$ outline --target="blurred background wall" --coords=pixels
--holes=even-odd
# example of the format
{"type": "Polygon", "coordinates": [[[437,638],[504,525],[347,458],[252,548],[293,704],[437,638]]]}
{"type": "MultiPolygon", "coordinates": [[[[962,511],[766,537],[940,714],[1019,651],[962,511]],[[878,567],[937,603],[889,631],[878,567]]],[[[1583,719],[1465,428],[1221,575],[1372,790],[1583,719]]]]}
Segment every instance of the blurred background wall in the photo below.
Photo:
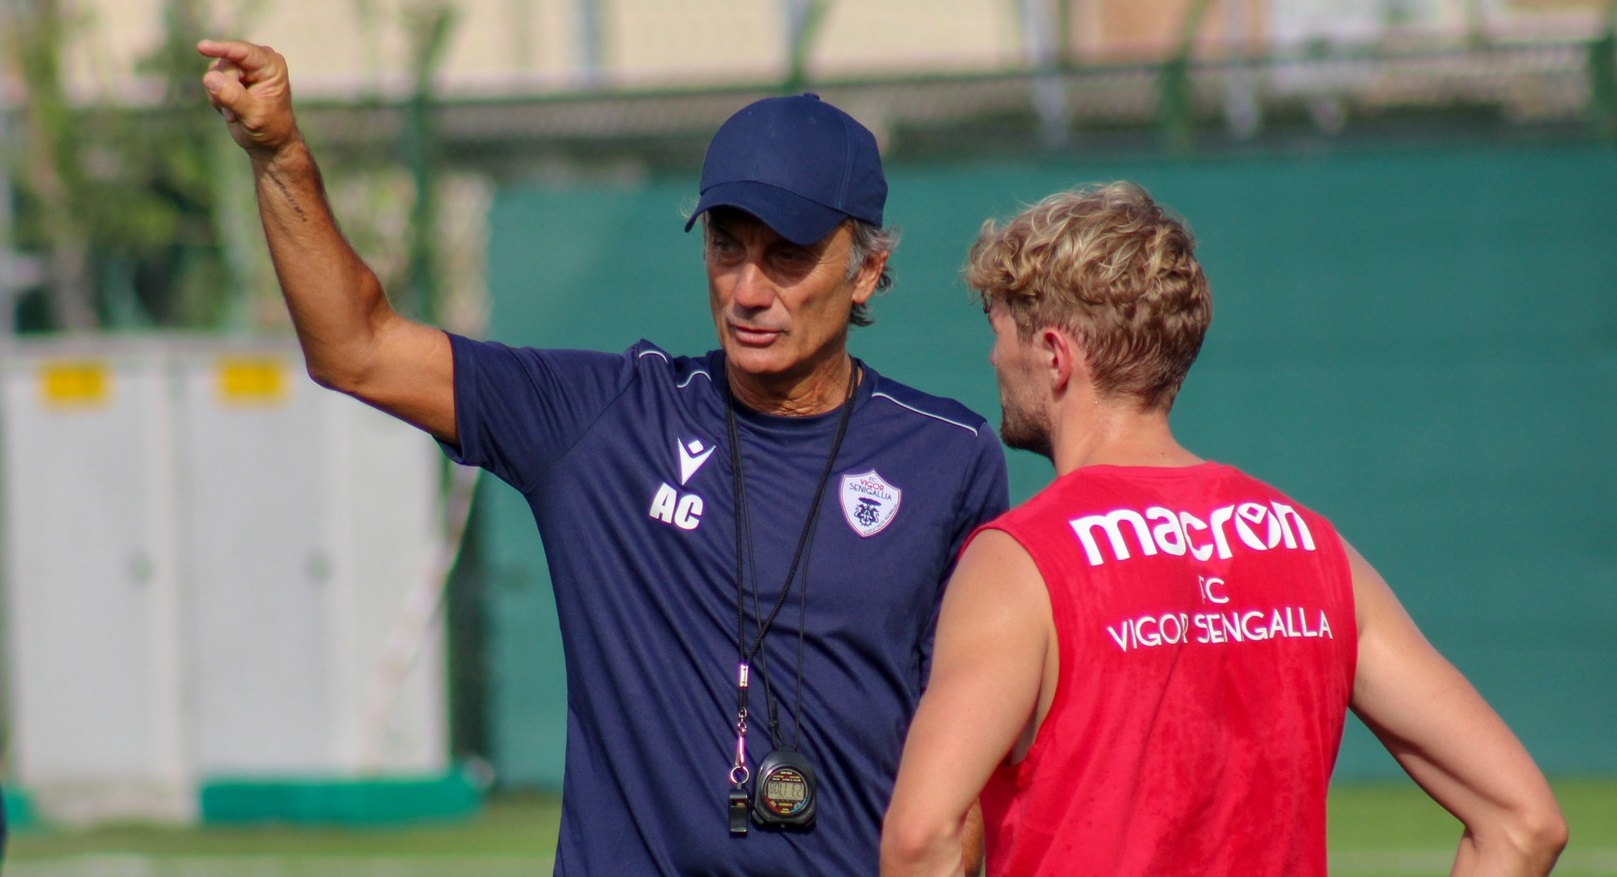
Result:
{"type": "MultiPolygon", "coordinates": [[[[1603,146],[1458,146],[1188,159],[1111,156],[1086,160],[893,163],[889,218],[904,228],[893,291],[875,303],[876,325],[853,333],[854,354],[926,390],[951,394],[995,418],[998,398],[986,357],[992,338],[957,276],[982,217],[1008,215],[1046,193],[1091,180],[1135,179],[1189,218],[1214,288],[1214,328],[1174,412],[1175,427],[1192,450],[1271,480],[1328,517],[1385,574],[1428,635],[1488,696],[1550,773],[1617,772],[1613,748],[1617,553],[1612,523],[1617,516],[1617,247],[1617,154],[1603,146]]],[[[496,198],[490,264],[494,338],[542,345],[621,350],[644,334],[676,351],[711,347],[697,243],[682,232],[678,209],[690,199],[689,177],[669,175],[640,184],[510,188],[496,198]]],[[[489,484],[485,493],[481,579],[487,591],[491,718],[488,741],[508,780],[549,784],[558,780],[564,694],[548,585],[525,504],[512,490],[489,484]]],[[[1337,775],[1357,779],[1391,775],[1397,766],[1355,725],[1337,775]]],[[[1011,452],[1013,497],[1024,498],[1050,479],[1049,463],[1024,452],[1011,452]]]]}
{"type": "MultiPolygon", "coordinates": [[[[1176,413],[1176,426],[1198,453],[1245,467],[1329,516],[1387,575],[1431,638],[1479,684],[1552,774],[1615,773],[1617,621],[1617,247],[1617,2],[1606,0],[761,0],[746,3],[640,0],[434,0],[204,3],[199,0],[0,0],[0,133],[8,163],[0,222],[0,321],[25,333],[179,330],[230,334],[286,331],[257,230],[245,165],[199,95],[195,37],[234,34],[276,46],[291,62],[301,119],[323,162],[340,219],[405,310],[457,330],[513,342],[621,349],[643,335],[683,353],[711,347],[697,243],[680,232],[707,137],[730,112],[757,96],[814,89],[878,132],[892,184],[889,218],[904,230],[894,291],[876,303],[877,325],[854,334],[855,352],[883,371],[998,417],[985,330],[957,275],[980,221],[1079,182],[1134,178],[1189,218],[1215,286],[1215,326],[1176,413]]],[[[530,517],[514,491],[484,482],[448,601],[452,749],[489,761],[505,787],[553,787],[559,782],[565,697],[548,579],[530,517]]],[[[1357,726],[1344,746],[1342,777],[1377,777],[1397,770],[1357,726]]],[[[1047,480],[1048,465],[1018,452],[1012,458],[1015,499],[1047,480]]]]}
{"type": "Polygon", "coordinates": [[[209,790],[242,778],[296,777],[335,780],[448,773],[443,625],[405,608],[442,581],[441,455],[429,437],[379,412],[319,388],[304,375],[301,355],[292,339],[94,336],[28,339],[0,352],[0,578],[5,582],[5,784],[26,790],[42,817],[67,824],[150,819],[185,822],[206,815],[209,790]]]}

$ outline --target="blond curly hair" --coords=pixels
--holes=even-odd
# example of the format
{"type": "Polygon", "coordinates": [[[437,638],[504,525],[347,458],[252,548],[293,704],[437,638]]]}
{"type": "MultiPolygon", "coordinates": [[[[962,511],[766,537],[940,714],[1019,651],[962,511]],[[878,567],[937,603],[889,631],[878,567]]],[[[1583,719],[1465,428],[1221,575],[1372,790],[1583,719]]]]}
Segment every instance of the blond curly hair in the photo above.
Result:
{"type": "Polygon", "coordinates": [[[1135,397],[1145,409],[1169,410],[1201,346],[1212,315],[1209,282],[1194,255],[1195,240],[1181,218],[1156,203],[1143,188],[1128,181],[1083,187],[1049,196],[1001,226],[991,220],[985,223],[970,253],[964,279],[986,310],[996,301],[1003,302],[1024,340],[1044,326],[1065,330],[1082,344],[1097,391],[1103,396],[1135,397]]]}

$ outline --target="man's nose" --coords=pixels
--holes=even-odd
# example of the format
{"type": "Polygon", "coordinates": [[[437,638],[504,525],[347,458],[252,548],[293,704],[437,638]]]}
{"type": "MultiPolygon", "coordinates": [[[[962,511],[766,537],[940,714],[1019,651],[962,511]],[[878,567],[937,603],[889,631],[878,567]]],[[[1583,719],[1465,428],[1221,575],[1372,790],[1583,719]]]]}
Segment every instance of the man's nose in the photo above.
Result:
{"type": "Polygon", "coordinates": [[[734,301],[737,306],[749,309],[766,309],[772,304],[774,297],[773,287],[768,278],[754,259],[749,259],[741,266],[736,278],[734,301]]]}

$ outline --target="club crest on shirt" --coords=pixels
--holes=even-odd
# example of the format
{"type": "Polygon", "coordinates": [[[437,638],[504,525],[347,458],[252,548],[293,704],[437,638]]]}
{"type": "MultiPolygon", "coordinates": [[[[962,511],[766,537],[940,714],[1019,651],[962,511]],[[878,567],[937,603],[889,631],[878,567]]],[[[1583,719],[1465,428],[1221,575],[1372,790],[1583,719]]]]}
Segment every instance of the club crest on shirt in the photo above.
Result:
{"type": "Polygon", "coordinates": [[[840,502],[846,520],[850,527],[862,537],[868,538],[885,529],[895,517],[901,504],[902,490],[892,485],[873,469],[859,474],[845,474],[841,477],[840,492],[840,502]]]}

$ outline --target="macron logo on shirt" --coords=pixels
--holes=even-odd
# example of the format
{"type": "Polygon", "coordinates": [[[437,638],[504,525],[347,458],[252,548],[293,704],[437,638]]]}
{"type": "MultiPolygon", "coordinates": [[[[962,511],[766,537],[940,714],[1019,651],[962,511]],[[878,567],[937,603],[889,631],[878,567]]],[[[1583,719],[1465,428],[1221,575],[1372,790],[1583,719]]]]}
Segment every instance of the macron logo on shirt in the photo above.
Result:
{"type": "Polygon", "coordinates": [[[1293,507],[1277,501],[1266,504],[1248,501],[1220,507],[1200,517],[1192,513],[1153,506],[1142,512],[1125,508],[1072,519],[1068,522],[1085,551],[1090,566],[1101,566],[1109,559],[1104,547],[1110,547],[1110,560],[1127,561],[1133,556],[1124,533],[1132,533],[1142,557],[1160,553],[1182,558],[1187,554],[1204,563],[1215,555],[1225,561],[1233,556],[1232,549],[1244,546],[1257,552],[1279,549],[1314,551],[1316,547],[1306,522],[1293,507]],[[1106,536],[1103,542],[1096,533],[1106,536]]]}
{"type": "Polygon", "coordinates": [[[680,468],[680,482],[683,487],[709,458],[715,449],[714,447],[704,447],[700,439],[693,439],[688,441],[680,440],[676,441],[679,456],[680,468]]]}

